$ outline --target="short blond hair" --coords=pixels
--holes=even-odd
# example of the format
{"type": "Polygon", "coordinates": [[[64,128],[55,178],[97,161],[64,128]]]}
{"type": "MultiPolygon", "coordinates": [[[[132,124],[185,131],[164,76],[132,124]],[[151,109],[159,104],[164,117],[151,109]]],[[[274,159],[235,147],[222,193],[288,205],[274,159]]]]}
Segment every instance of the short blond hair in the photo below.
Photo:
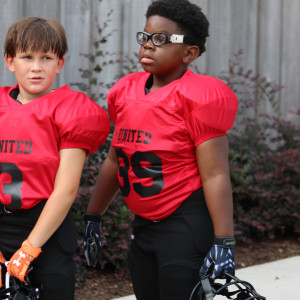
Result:
{"type": "Polygon", "coordinates": [[[27,17],[21,19],[10,26],[7,33],[4,46],[4,54],[11,57],[15,57],[17,51],[25,52],[29,50],[31,51],[54,52],[60,59],[64,56],[68,49],[66,34],[64,29],[62,25],[57,22],[53,20],[36,17],[27,17]]]}

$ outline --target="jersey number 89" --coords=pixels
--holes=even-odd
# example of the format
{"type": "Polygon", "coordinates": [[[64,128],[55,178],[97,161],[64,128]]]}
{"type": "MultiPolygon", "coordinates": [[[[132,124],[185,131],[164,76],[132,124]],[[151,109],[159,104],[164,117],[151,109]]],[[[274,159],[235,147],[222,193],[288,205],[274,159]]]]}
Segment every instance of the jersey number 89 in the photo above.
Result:
{"type": "Polygon", "coordinates": [[[122,149],[118,148],[117,147],[116,152],[119,161],[123,161],[122,166],[119,162],[119,175],[123,180],[123,184],[120,188],[123,195],[127,197],[129,195],[131,188],[128,173],[131,165],[134,175],[138,178],[152,178],[153,182],[152,185],[144,186],[140,183],[133,183],[132,186],[135,192],[139,195],[144,198],[152,196],[159,194],[164,186],[164,180],[162,170],[162,163],[161,158],[152,152],[143,152],[137,151],[131,156],[130,161],[122,149]],[[148,166],[143,167],[142,164],[142,163],[148,166]]]}

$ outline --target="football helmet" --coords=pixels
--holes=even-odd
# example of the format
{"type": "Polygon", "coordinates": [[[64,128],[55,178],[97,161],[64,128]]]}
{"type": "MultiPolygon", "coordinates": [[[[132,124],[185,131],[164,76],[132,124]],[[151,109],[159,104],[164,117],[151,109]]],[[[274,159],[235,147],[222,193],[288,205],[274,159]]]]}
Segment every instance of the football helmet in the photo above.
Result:
{"type": "Polygon", "coordinates": [[[4,263],[0,263],[1,267],[2,284],[3,284],[2,288],[0,288],[0,299],[3,300],[36,300],[40,298],[40,292],[39,288],[35,288],[31,286],[28,276],[25,278],[26,282],[26,283],[21,282],[21,281],[16,278],[9,275],[7,271],[7,266],[8,262],[4,263]]]}
{"type": "Polygon", "coordinates": [[[248,282],[240,279],[235,276],[228,273],[224,273],[225,283],[216,282],[208,277],[210,276],[204,276],[200,278],[200,280],[194,288],[190,296],[190,300],[194,299],[205,300],[212,300],[216,295],[220,295],[228,298],[226,299],[245,300],[267,300],[264,296],[259,295],[255,290],[253,286],[248,282]],[[198,298],[194,297],[198,294],[198,298]]]}

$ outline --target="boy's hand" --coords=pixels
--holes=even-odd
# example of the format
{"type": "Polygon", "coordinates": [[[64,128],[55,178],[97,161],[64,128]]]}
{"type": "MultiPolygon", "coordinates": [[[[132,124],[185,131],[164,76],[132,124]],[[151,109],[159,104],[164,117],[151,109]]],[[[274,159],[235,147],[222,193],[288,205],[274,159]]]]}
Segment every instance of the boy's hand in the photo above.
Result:
{"type": "Polygon", "coordinates": [[[27,240],[25,240],[22,244],[21,248],[12,256],[7,267],[7,271],[11,277],[12,276],[13,276],[19,279],[20,281],[25,282],[25,277],[28,273],[31,270],[28,270],[30,263],[40,254],[41,250],[41,248],[37,248],[31,245],[31,243],[27,240]]]}
{"type": "Polygon", "coordinates": [[[87,265],[90,266],[95,267],[97,263],[97,256],[98,252],[102,249],[101,228],[100,225],[101,219],[101,215],[93,214],[85,214],[84,217],[85,224],[84,237],[83,235],[84,241],[84,253],[87,261],[87,265]]]}
{"type": "Polygon", "coordinates": [[[213,279],[218,278],[224,278],[223,272],[226,272],[234,276],[235,272],[234,252],[235,240],[234,238],[226,238],[216,237],[213,244],[204,261],[199,273],[201,277],[205,275],[209,275],[209,277],[213,279]]]}

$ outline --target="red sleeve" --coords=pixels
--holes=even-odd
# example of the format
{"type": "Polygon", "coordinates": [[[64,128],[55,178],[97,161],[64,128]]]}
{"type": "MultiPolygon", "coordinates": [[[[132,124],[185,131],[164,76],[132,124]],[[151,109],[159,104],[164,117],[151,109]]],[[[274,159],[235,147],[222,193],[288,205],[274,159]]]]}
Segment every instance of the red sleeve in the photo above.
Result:
{"type": "Polygon", "coordinates": [[[72,100],[71,97],[59,106],[55,114],[55,119],[59,132],[59,149],[72,148],[79,148],[86,149],[89,155],[94,152],[97,148],[105,142],[110,130],[110,123],[108,115],[105,110],[82,93],[74,92],[72,100]]]}
{"type": "Polygon", "coordinates": [[[235,118],[238,106],[238,101],[232,90],[224,83],[220,80],[209,76],[199,75],[194,75],[194,77],[189,79],[189,84],[181,92],[184,98],[183,103],[185,118],[189,134],[196,147],[203,142],[214,137],[225,135],[227,130],[231,129],[235,118]]]}

